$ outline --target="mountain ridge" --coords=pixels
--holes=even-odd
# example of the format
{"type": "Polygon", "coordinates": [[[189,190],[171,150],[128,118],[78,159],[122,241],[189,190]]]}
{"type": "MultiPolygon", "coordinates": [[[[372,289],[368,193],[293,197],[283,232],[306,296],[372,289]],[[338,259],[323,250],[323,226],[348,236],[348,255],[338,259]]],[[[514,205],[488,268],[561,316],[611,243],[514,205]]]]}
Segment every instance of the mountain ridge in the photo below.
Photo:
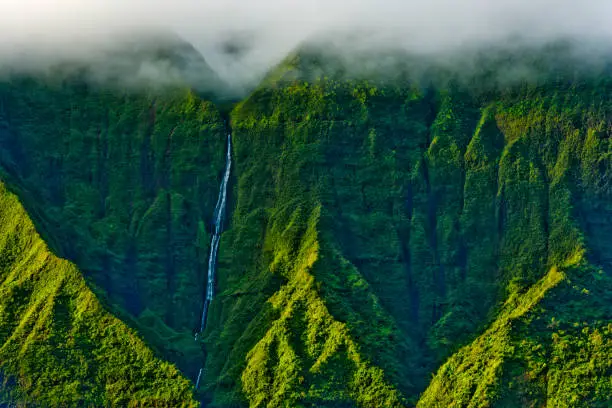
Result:
{"type": "Polygon", "coordinates": [[[549,70],[566,52],[552,47],[552,63],[531,51],[523,55],[529,75],[496,82],[497,69],[522,54],[494,55],[470,74],[442,66],[434,80],[421,81],[403,64],[392,81],[339,76],[333,61],[330,75],[325,72],[325,56],[293,56],[270,72],[270,77],[228,113],[184,88],[170,95],[156,91],[136,96],[68,84],[53,88],[43,82],[12,82],[0,89],[0,161],[11,183],[25,191],[36,191],[37,220],[62,220],[44,227],[69,252],[106,298],[123,279],[136,282],[111,299],[145,339],[193,380],[202,358],[206,361],[200,396],[211,406],[454,406],[534,406],[553,399],[558,406],[571,406],[580,398],[591,398],[590,404],[605,404],[610,346],[610,282],[606,255],[612,248],[606,237],[612,218],[608,204],[610,171],[608,76],[606,71],[571,65],[549,70]],[[196,344],[188,331],[201,306],[212,211],[223,167],[226,127],[232,132],[234,169],[229,187],[228,225],[220,243],[217,296],[210,306],[208,326],[196,344]],[[499,363],[497,370],[461,371],[472,364],[482,364],[476,353],[499,363]],[[64,144],[48,147],[47,138],[60,135],[64,144]],[[579,349],[598,362],[590,369],[579,349]],[[564,370],[583,380],[582,390],[564,370]],[[488,341],[508,350],[482,348],[488,341]],[[109,270],[104,253],[117,261],[109,270]],[[132,306],[134,287],[142,299],[132,306]]]}
{"type": "Polygon", "coordinates": [[[193,399],[191,386],[179,373],[175,367],[156,358],[134,332],[104,310],[90,291],[74,265],[53,255],[39,237],[17,198],[0,182],[0,219],[2,223],[1,245],[2,251],[0,321],[0,365],[4,374],[0,387],[0,402],[42,406],[92,404],[103,406],[117,405],[144,406],[152,404],[158,406],[197,406],[193,399]],[[156,373],[152,377],[148,365],[156,366],[156,373]]]}

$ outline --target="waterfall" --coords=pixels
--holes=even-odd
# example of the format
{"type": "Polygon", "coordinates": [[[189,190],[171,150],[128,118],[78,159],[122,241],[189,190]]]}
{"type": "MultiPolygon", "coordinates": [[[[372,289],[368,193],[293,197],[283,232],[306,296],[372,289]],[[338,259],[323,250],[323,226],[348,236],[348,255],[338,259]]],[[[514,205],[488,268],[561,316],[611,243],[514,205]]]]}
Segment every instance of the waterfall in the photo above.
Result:
{"type": "Polygon", "coordinates": [[[196,382],[195,389],[197,390],[199,387],[199,385],[203,369],[204,368],[200,368],[200,370],[199,370],[196,382]]]}
{"type": "Polygon", "coordinates": [[[215,272],[219,245],[223,224],[226,207],[227,195],[227,185],[229,180],[231,169],[231,134],[228,134],[227,141],[226,164],[224,175],[220,188],[219,194],[214,213],[214,230],[211,242],[208,264],[208,268],[206,292],[201,319],[199,331],[195,334],[196,338],[205,329],[208,311],[211,302],[214,296],[215,278],[215,272]]]}
{"type": "MultiPolygon", "coordinates": [[[[223,179],[221,184],[218,198],[214,212],[214,229],[210,247],[208,267],[206,291],[199,329],[195,334],[196,342],[199,335],[205,330],[209,306],[214,296],[215,280],[215,274],[220,238],[222,231],[227,199],[227,185],[229,180],[231,169],[231,133],[227,135],[227,141],[226,164],[223,179]]],[[[200,368],[196,383],[196,389],[198,388],[202,371],[200,368]]]]}

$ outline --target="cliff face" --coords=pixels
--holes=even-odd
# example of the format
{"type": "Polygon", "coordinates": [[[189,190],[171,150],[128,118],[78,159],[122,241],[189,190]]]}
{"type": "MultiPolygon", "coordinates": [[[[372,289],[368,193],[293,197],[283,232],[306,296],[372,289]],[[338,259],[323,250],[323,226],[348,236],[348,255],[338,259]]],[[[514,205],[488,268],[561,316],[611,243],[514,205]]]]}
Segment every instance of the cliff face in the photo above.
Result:
{"type": "Polygon", "coordinates": [[[420,399],[419,406],[542,404],[548,400],[563,406],[581,402],[587,405],[605,404],[608,392],[611,308],[607,260],[610,208],[609,77],[568,71],[551,72],[541,81],[518,81],[506,86],[479,86],[487,71],[466,79],[446,73],[446,81],[424,87],[319,77],[299,78],[313,60],[296,58],[274,80],[253,93],[232,112],[236,162],[235,207],[231,225],[221,244],[220,294],[212,314],[219,317],[208,329],[208,380],[220,406],[228,405],[238,386],[252,406],[277,406],[281,401],[316,406],[391,406],[415,403],[439,365],[449,358],[420,399]]]}
{"type": "Polygon", "coordinates": [[[0,403],[18,402],[20,406],[126,406],[195,407],[191,385],[174,366],[158,359],[133,330],[105,310],[85,283],[80,271],[71,263],[52,254],[38,234],[28,215],[15,195],[7,191],[5,185],[0,183],[0,323],[0,370],[3,374],[0,384],[0,403]]]}
{"type": "Polygon", "coordinates": [[[54,83],[25,79],[4,83],[0,91],[0,161],[5,179],[20,197],[53,249],[76,263],[111,310],[129,322],[151,346],[193,378],[205,352],[205,363],[200,390],[211,406],[536,406],[551,402],[556,406],[604,406],[610,392],[610,352],[612,232],[610,129],[612,81],[609,73],[541,60],[531,54],[485,59],[468,75],[441,68],[426,81],[416,81],[407,69],[388,82],[347,78],[331,67],[324,57],[306,51],[280,65],[261,86],[232,109],[227,125],[214,105],[185,90],[117,93],[74,81],[54,83]],[[223,168],[226,130],[232,131],[233,163],[226,231],[221,238],[216,291],[201,344],[192,341],[204,295],[210,224],[223,168]],[[499,81],[506,60],[522,60],[541,75],[499,81]]]}
{"type": "Polygon", "coordinates": [[[2,161],[7,177],[22,194],[27,208],[38,215],[38,221],[58,253],[77,263],[91,281],[109,301],[138,320],[144,335],[179,361],[186,351],[200,355],[191,332],[196,327],[201,306],[206,270],[209,223],[213,211],[219,174],[223,167],[225,127],[216,107],[188,91],[175,90],[170,93],[126,94],[96,89],[80,84],[53,84],[23,80],[5,84],[0,97],[4,124],[0,136],[2,143],[2,161]]]}

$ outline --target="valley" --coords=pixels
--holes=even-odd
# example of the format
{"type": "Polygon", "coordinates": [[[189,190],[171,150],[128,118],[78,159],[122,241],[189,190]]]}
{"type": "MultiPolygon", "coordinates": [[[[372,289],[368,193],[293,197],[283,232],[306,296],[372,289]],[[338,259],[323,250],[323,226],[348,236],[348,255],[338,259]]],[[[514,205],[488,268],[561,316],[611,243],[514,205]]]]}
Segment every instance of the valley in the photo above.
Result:
{"type": "Polygon", "coordinates": [[[45,78],[15,77],[0,83],[0,170],[5,218],[0,247],[0,368],[5,374],[0,390],[23,406],[195,406],[196,399],[206,407],[365,407],[514,406],[605,407],[610,394],[612,298],[609,231],[612,220],[610,132],[612,76],[607,68],[587,69],[561,45],[544,50],[509,50],[474,57],[478,68],[467,74],[445,66],[434,67],[428,77],[415,77],[407,57],[392,79],[370,73],[350,76],[334,56],[307,47],[289,56],[244,98],[232,104],[183,86],[160,89],[119,90],[101,87],[74,76],[45,78]],[[538,73],[508,81],[499,79],[508,59],[538,73]],[[129,386],[117,381],[128,370],[133,377],[129,386]]]}

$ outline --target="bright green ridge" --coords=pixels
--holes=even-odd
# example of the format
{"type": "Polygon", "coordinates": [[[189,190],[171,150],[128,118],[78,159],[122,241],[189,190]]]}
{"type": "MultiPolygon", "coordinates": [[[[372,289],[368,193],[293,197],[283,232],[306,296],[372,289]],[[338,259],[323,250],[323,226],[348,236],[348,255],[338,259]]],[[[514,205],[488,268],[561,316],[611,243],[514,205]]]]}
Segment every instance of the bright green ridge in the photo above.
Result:
{"type": "Polygon", "coordinates": [[[470,80],[445,73],[447,81],[424,87],[299,76],[320,62],[305,57],[294,58],[274,73],[272,79],[236,107],[230,116],[235,143],[236,203],[231,225],[221,244],[220,293],[212,309],[206,340],[208,353],[206,383],[214,406],[232,406],[245,397],[250,406],[376,406],[413,405],[426,385],[428,376],[462,345],[471,343],[473,361],[465,360],[465,367],[482,366],[482,372],[465,374],[482,388],[469,388],[439,375],[420,401],[419,406],[486,406],[586,400],[593,404],[602,403],[609,392],[610,290],[608,275],[588,265],[585,251],[596,264],[606,266],[610,249],[610,190],[604,182],[611,173],[610,146],[605,132],[610,80],[585,72],[583,81],[569,82],[574,72],[551,73],[542,83],[517,82],[496,88],[478,87],[479,71],[470,80]],[[519,379],[535,362],[527,343],[542,350],[537,358],[551,361],[551,367],[529,381],[519,379]],[[526,318],[539,323],[508,335],[508,321],[526,318]],[[479,343],[495,344],[502,356],[516,348],[513,360],[484,353],[479,343]],[[561,360],[553,333],[575,350],[561,360]],[[578,329],[557,331],[544,322],[553,320],[578,329]],[[354,362],[362,361],[382,376],[373,377],[354,362]],[[333,370],[321,370],[320,360],[334,362],[333,370]],[[591,332],[601,345],[585,343],[591,332]],[[506,316],[520,305],[521,315],[506,316]],[[490,371],[488,363],[507,366],[490,371]],[[596,297],[579,295],[597,289],[596,297]],[[599,362],[591,369],[584,359],[599,362]],[[540,394],[525,398],[536,387],[540,394]]]}
{"type": "Polygon", "coordinates": [[[563,47],[478,55],[469,75],[440,67],[421,80],[412,72],[409,58],[390,82],[347,78],[333,57],[308,50],[293,56],[276,68],[261,86],[234,107],[229,116],[234,151],[227,226],[220,245],[217,294],[211,306],[206,330],[198,345],[190,335],[197,322],[204,287],[209,227],[223,166],[226,125],[217,109],[190,92],[125,94],[72,83],[55,84],[15,80],[0,91],[0,164],[46,238],[76,263],[111,307],[139,331],[148,343],[194,379],[205,350],[201,394],[210,407],[544,406],[604,406],[611,392],[612,252],[612,157],[609,137],[612,87],[611,73],[584,68],[563,56],[563,47]],[[522,80],[506,68],[523,63],[531,74],[522,80]]]}
{"type": "MultiPolygon", "coordinates": [[[[332,180],[328,169],[339,156],[326,156],[326,149],[332,145],[332,129],[337,129],[338,137],[350,137],[351,127],[346,122],[329,118],[322,87],[299,84],[280,92],[265,88],[238,106],[232,114],[232,127],[235,144],[236,202],[231,228],[222,238],[219,287],[223,288],[212,308],[206,338],[208,355],[206,383],[214,393],[213,405],[228,406],[239,402],[242,396],[235,391],[239,386],[252,406],[355,406],[396,406],[405,404],[379,365],[385,364],[394,380],[402,375],[397,353],[411,349],[394,322],[359,271],[343,256],[339,244],[323,225],[332,222],[326,205],[332,180]],[[367,345],[378,344],[377,350],[364,350],[354,337],[353,328],[367,345]],[[295,121],[287,112],[294,113],[301,121],[295,121]]],[[[352,85],[337,83],[338,103],[346,103],[352,111],[346,116],[356,115],[363,106],[351,96],[352,85]]],[[[393,101],[401,101],[405,96],[398,90],[393,101]]]]}
{"type": "Polygon", "coordinates": [[[88,288],[79,270],[71,263],[53,255],[39,235],[19,200],[0,182],[0,372],[4,374],[0,386],[0,403],[12,401],[22,406],[58,407],[65,406],[196,407],[191,385],[174,366],[158,359],[133,330],[107,312],[88,288]]]}
{"type": "MultiPolygon", "coordinates": [[[[612,166],[606,120],[610,106],[604,95],[610,83],[601,81],[594,88],[581,83],[551,91],[533,89],[497,104],[496,122],[505,135],[506,145],[499,162],[497,198],[503,200],[504,232],[501,260],[507,259],[505,267],[512,276],[506,290],[507,296],[495,319],[483,334],[452,356],[439,370],[419,402],[418,407],[552,406],[559,407],[607,407],[612,390],[612,289],[609,234],[612,211],[608,182],[612,166]],[[549,272],[532,285],[537,270],[548,266],[549,272]],[[604,268],[591,266],[585,253],[604,268]]],[[[469,171],[483,167],[489,159],[474,143],[482,143],[482,128],[476,132],[465,157],[469,171]]]]}
{"type": "Polygon", "coordinates": [[[203,297],[209,242],[209,224],[215,204],[219,176],[224,164],[225,125],[217,109],[187,89],[174,89],[151,91],[100,89],[73,78],[61,81],[16,79],[0,85],[0,161],[11,183],[55,250],[78,265],[98,294],[145,337],[147,341],[191,376],[195,376],[202,360],[201,349],[193,339],[192,331],[198,324],[203,297]]]}

